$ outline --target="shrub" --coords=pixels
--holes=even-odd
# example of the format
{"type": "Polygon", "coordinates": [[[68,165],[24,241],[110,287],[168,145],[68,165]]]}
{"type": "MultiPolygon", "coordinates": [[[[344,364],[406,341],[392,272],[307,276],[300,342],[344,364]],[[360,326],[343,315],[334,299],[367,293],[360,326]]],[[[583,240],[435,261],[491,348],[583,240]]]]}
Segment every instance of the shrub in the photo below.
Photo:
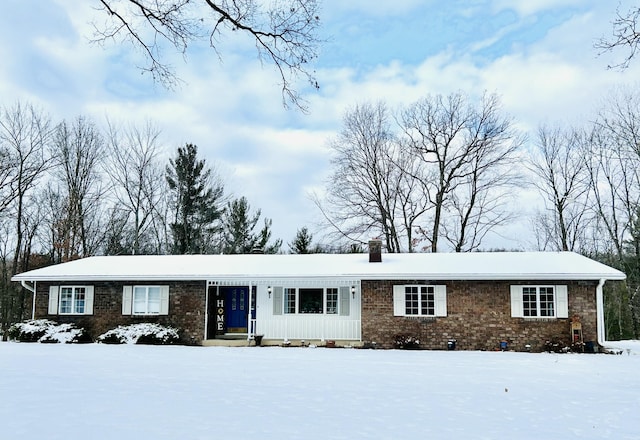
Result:
{"type": "Polygon", "coordinates": [[[124,339],[119,336],[114,332],[110,331],[102,335],[97,338],[97,342],[107,344],[123,344],[125,343],[124,339]]]}
{"type": "Polygon", "coordinates": [[[168,345],[177,343],[179,339],[177,330],[173,328],[151,323],[140,323],[124,326],[119,326],[116,328],[108,331],[97,338],[97,342],[109,344],[138,344],[161,345],[168,345]]]}
{"type": "Polygon", "coordinates": [[[565,342],[558,340],[547,340],[544,345],[544,350],[548,352],[563,353],[567,353],[571,351],[571,347],[565,342]]]}
{"type": "Polygon", "coordinates": [[[73,324],[59,324],[53,321],[42,319],[40,320],[30,320],[12,325],[8,332],[9,338],[22,342],[60,343],[73,343],[92,342],[90,337],[83,328],[78,328],[73,324]]]}
{"type": "Polygon", "coordinates": [[[418,338],[408,334],[399,334],[394,336],[394,344],[395,348],[402,349],[418,349],[420,345],[420,342],[418,338]]]}

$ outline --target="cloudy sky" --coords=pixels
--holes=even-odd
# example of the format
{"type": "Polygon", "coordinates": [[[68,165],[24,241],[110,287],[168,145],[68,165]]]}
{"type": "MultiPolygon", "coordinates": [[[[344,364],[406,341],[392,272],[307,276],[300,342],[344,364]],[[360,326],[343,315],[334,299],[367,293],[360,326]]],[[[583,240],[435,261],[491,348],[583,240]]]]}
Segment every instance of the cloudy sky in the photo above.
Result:
{"type": "MultiPolygon", "coordinates": [[[[167,156],[186,143],[195,143],[208,163],[216,165],[225,179],[227,192],[248,198],[251,205],[273,220],[274,236],[290,242],[299,228],[306,225],[313,231],[320,216],[307,194],[323,190],[329,171],[330,152],[325,145],[340,129],[344,110],[360,102],[385,100],[392,109],[431,94],[447,94],[460,91],[476,97],[487,91],[499,94],[506,112],[514,118],[522,131],[531,131],[544,122],[578,124],[588,120],[614,87],[637,87],[640,60],[624,71],[606,69],[608,64],[623,54],[599,56],[592,44],[600,37],[608,35],[618,2],[614,0],[393,0],[323,0],[322,5],[320,37],[325,40],[315,67],[321,90],[306,90],[304,84],[299,85],[309,103],[309,114],[283,108],[276,72],[268,65],[261,65],[250,43],[230,35],[220,41],[218,54],[202,46],[188,52],[186,62],[179,55],[167,54],[184,82],[177,90],[165,90],[135,68],[145,62],[141,55],[122,44],[91,45],[88,41],[92,35],[91,21],[102,21],[97,0],[1,0],[0,9],[0,94],[2,106],[18,101],[34,103],[49,113],[54,120],[70,119],[80,115],[90,116],[100,125],[106,120],[141,123],[151,119],[161,130],[167,156]]],[[[524,215],[486,244],[525,249],[532,245],[522,238],[528,227],[524,215]]],[[[523,202],[522,212],[528,212],[530,205],[523,202]]],[[[622,1],[623,11],[632,2],[622,1]]]]}

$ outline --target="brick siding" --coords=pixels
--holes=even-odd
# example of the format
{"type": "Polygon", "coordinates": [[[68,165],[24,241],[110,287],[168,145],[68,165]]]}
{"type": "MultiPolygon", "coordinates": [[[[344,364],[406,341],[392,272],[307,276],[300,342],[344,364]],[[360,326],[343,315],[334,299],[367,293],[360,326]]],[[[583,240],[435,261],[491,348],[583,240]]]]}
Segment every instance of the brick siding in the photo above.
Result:
{"type": "Polygon", "coordinates": [[[568,295],[569,317],[576,315],[581,319],[584,341],[596,341],[596,282],[537,281],[531,282],[482,281],[464,281],[430,282],[423,280],[406,280],[402,281],[362,281],[362,342],[375,342],[378,347],[389,348],[394,347],[394,335],[405,334],[419,338],[421,348],[434,349],[447,349],[448,339],[456,339],[456,349],[471,350],[494,350],[500,348],[500,341],[507,341],[510,349],[522,351],[528,343],[533,351],[541,351],[546,340],[570,341],[570,319],[545,319],[511,318],[510,285],[517,284],[540,285],[568,285],[568,295]],[[395,317],[393,309],[393,286],[402,284],[445,284],[447,289],[447,317],[395,317]]]}
{"type": "Polygon", "coordinates": [[[35,318],[40,319],[45,318],[61,323],[73,323],[85,329],[93,339],[107,331],[118,326],[144,322],[155,323],[173,327],[179,330],[181,343],[192,345],[199,345],[204,338],[205,302],[205,282],[192,281],[188,282],[143,282],[137,281],[115,282],[79,282],[50,283],[38,282],[37,286],[35,318]],[[169,310],[168,315],[134,316],[122,314],[123,285],[169,285],[169,310]],[[48,315],[49,285],[94,285],[94,298],[93,315],[48,315]]]}

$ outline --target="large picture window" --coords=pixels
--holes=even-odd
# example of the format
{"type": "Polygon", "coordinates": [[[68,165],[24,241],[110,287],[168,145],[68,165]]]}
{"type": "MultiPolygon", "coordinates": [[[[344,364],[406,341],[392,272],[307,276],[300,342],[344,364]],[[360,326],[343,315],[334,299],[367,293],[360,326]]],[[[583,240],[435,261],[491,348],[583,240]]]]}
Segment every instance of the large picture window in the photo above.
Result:
{"type": "Polygon", "coordinates": [[[568,305],[567,286],[563,285],[542,285],[538,286],[534,285],[527,285],[525,286],[515,285],[511,287],[511,301],[512,317],[537,318],[564,318],[568,317],[568,305]]]}
{"type": "Polygon", "coordinates": [[[300,288],[299,291],[300,298],[299,303],[299,313],[303,313],[322,314],[324,311],[324,289],[320,288],[300,288]]]}

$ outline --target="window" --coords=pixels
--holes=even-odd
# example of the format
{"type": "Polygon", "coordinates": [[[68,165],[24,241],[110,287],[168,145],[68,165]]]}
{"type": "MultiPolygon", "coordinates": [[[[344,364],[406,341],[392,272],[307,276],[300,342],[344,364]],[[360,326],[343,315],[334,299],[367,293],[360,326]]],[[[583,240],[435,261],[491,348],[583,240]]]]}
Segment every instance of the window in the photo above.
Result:
{"type": "Polygon", "coordinates": [[[133,314],[160,314],[160,286],[135,286],[133,290],[133,314]]]}
{"type": "Polygon", "coordinates": [[[326,288],[326,314],[338,314],[338,288],[326,288]]]}
{"type": "Polygon", "coordinates": [[[446,304],[446,286],[442,285],[398,285],[393,286],[394,312],[394,316],[434,317],[447,315],[446,304]]]}
{"type": "Polygon", "coordinates": [[[405,286],[405,315],[435,316],[435,301],[434,286],[405,286]]]}
{"type": "Polygon", "coordinates": [[[273,310],[273,315],[286,314],[325,314],[346,316],[350,315],[351,288],[347,285],[339,288],[291,288],[273,287],[273,299],[274,303],[273,310]]]}
{"type": "Polygon", "coordinates": [[[529,285],[525,286],[511,286],[511,301],[512,317],[537,318],[564,318],[568,317],[568,305],[567,286],[562,285],[554,286],[536,286],[529,285]]]}
{"type": "Polygon", "coordinates": [[[84,314],[86,297],[85,287],[65,287],[60,287],[60,293],[59,314],[84,314]]]}
{"type": "Polygon", "coordinates": [[[285,304],[285,313],[292,314],[296,313],[296,288],[285,288],[285,299],[284,297],[285,304]]]}
{"type": "Polygon", "coordinates": [[[300,298],[299,303],[299,313],[303,313],[322,314],[324,310],[324,289],[320,288],[300,288],[299,291],[300,298]]]}
{"type": "Polygon", "coordinates": [[[153,285],[149,286],[123,286],[122,314],[127,315],[137,315],[141,316],[154,315],[167,315],[169,304],[169,286],[153,285]]]}
{"type": "Polygon", "coordinates": [[[66,315],[82,315],[93,314],[93,301],[94,293],[93,286],[50,286],[49,291],[48,314],[53,315],[57,314],[66,315]]]}

